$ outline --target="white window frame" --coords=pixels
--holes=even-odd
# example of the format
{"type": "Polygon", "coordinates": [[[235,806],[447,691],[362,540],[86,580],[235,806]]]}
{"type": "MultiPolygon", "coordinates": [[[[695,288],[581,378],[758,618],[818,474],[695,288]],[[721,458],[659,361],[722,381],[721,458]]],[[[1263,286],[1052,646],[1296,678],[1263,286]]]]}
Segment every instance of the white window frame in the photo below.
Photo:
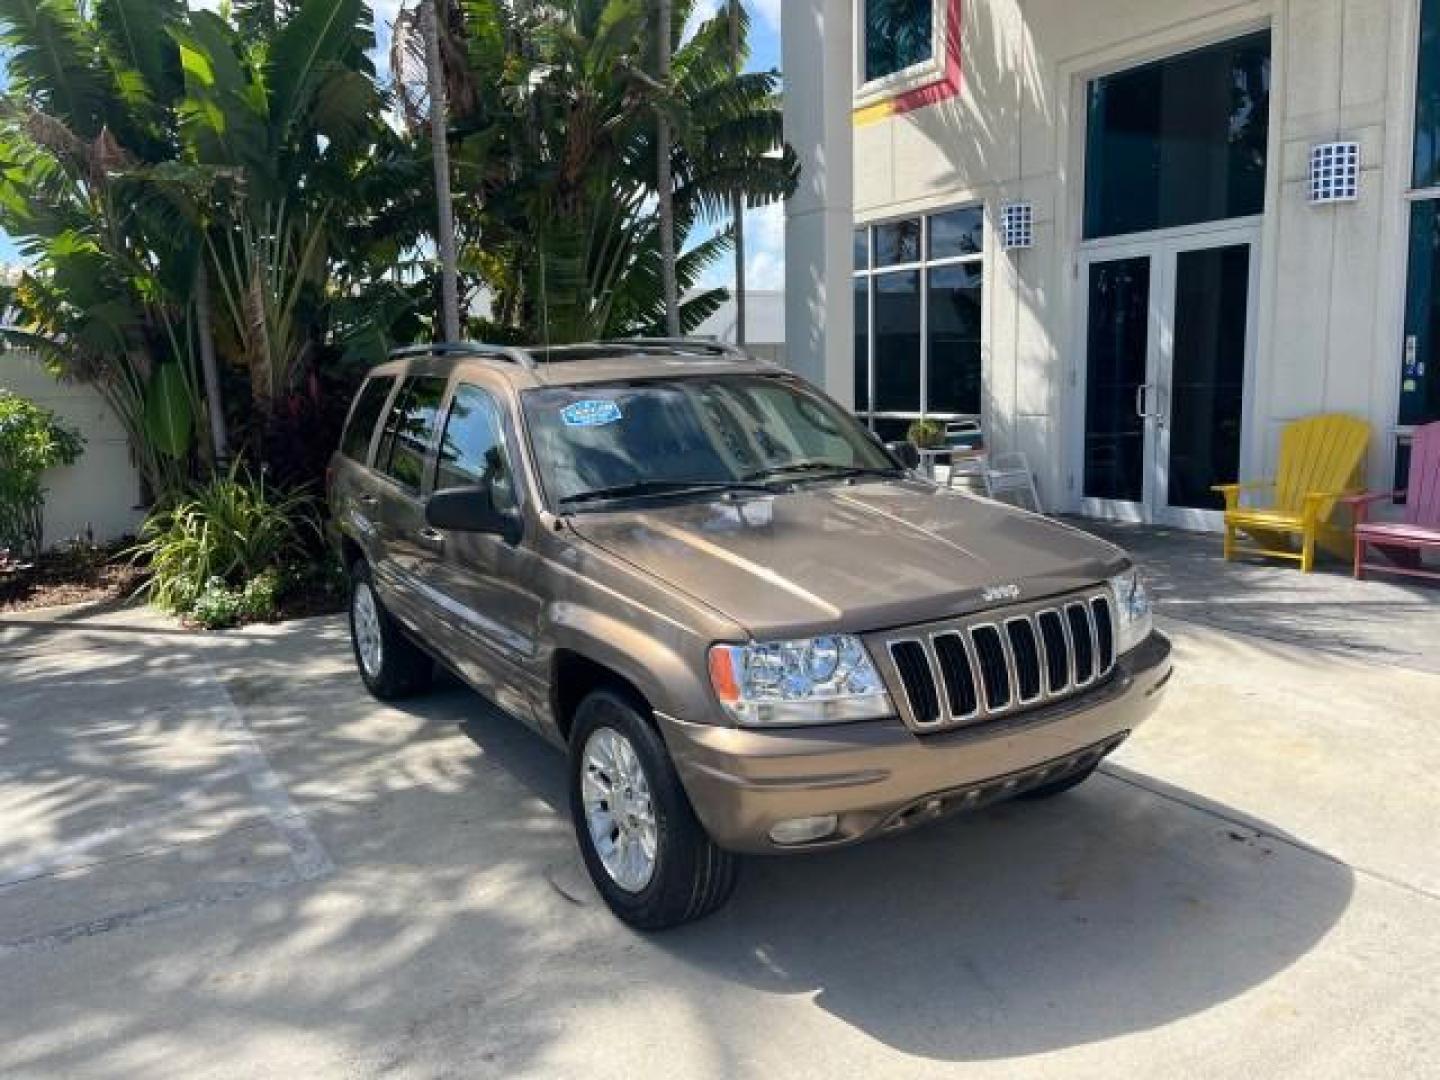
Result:
{"type": "Polygon", "coordinates": [[[872,283],[866,290],[866,408],[856,408],[856,415],[873,430],[876,421],[933,419],[945,422],[968,420],[982,421],[985,397],[988,322],[983,315],[988,278],[984,261],[991,234],[985,203],[971,201],[962,203],[856,223],[854,229],[867,231],[867,266],[852,268],[852,280],[864,279],[872,283]],[[981,413],[932,412],[929,407],[929,383],[930,339],[929,312],[930,270],[957,265],[974,265],[979,268],[982,303],[981,351],[981,413]],[[918,272],[920,301],[920,364],[919,375],[920,407],[918,411],[876,410],[875,405],[876,376],[875,365],[875,278],[899,272],[918,272]],[[981,215],[981,250],[977,253],[929,259],[931,219],[961,210],[979,210],[981,215]],[[879,226],[917,218],[921,221],[918,260],[880,267],[876,265],[875,233],[879,226]]]}
{"type": "Polygon", "coordinates": [[[870,81],[865,78],[866,34],[867,27],[866,10],[867,0],[852,0],[855,51],[853,58],[854,103],[856,107],[865,106],[932,83],[945,74],[947,64],[949,0],[930,0],[932,16],[932,53],[929,58],[893,73],[870,81]]]}

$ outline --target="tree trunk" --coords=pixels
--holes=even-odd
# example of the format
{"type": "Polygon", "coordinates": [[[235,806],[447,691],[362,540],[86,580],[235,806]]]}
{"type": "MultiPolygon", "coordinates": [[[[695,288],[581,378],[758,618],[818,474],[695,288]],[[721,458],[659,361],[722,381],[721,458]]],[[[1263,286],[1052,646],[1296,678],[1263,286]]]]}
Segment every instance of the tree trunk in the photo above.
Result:
{"type": "Polygon", "coordinates": [[[249,280],[244,300],[247,325],[246,341],[253,408],[260,419],[262,430],[268,434],[273,416],[276,361],[272,354],[270,337],[269,308],[263,265],[258,249],[249,258],[249,280]]]}
{"type": "Polygon", "coordinates": [[[222,396],[214,346],[214,331],[207,269],[203,249],[196,270],[195,293],[197,324],[203,383],[207,405],[214,465],[220,470],[228,458],[228,435],[224,413],[222,396]]]}
{"type": "MultiPolygon", "coordinates": [[[[732,197],[732,211],[734,223],[735,292],[736,314],[735,338],[737,346],[744,348],[746,344],[746,285],[745,281],[746,259],[744,224],[744,196],[738,190],[732,197]]],[[[729,11],[729,26],[732,72],[738,77],[741,65],[739,31],[740,27],[740,0],[730,0],[729,11]]]]}
{"type": "MultiPolygon", "coordinates": [[[[671,165],[671,131],[667,113],[662,106],[657,112],[657,187],[661,254],[667,336],[677,337],[681,335],[675,244],[673,188],[671,165]]],[[[670,89],[672,0],[658,0],[657,24],[658,79],[666,93],[670,89]]]]}
{"type": "Polygon", "coordinates": [[[440,323],[444,341],[457,341],[460,336],[457,260],[449,164],[445,85],[438,33],[436,0],[422,0],[420,15],[426,55],[432,146],[437,206],[437,244],[441,273],[441,300],[440,323]]]}

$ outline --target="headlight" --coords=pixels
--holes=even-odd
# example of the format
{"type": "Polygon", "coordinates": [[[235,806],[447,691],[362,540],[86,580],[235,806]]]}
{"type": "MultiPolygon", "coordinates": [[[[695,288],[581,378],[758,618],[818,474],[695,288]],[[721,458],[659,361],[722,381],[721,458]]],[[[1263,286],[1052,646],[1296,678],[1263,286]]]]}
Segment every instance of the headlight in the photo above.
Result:
{"type": "Polygon", "coordinates": [[[851,635],[833,635],[810,639],[742,645],[714,645],[709,652],[709,673],[718,700],[736,722],[744,725],[773,726],[844,722],[879,718],[894,715],[894,709],[880,677],[863,644],[851,635]]]}
{"type": "Polygon", "coordinates": [[[1139,572],[1133,568],[1110,579],[1108,583],[1115,597],[1116,615],[1116,645],[1117,655],[1122,655],[1142,643],[1152,633],[1153,625],[1151,603],[1139,572]]]}

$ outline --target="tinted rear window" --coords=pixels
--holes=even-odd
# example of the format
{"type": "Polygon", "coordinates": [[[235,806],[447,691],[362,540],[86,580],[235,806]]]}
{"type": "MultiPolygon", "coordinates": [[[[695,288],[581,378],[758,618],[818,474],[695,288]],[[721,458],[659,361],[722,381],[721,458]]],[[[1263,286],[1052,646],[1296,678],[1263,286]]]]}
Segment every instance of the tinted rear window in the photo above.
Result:
{"type": "Polygon", "coordinates": [[[375,466],[404,486],[417,491],[421,488],[426,456],[435,432],[441,402],[444,396],[446,380],[438,377],[414,377],[406,380],[390,413],[375,461],[375,466]]]}
{"type": "Polygon", "coordinates": [[[368,380],[361,391],[341,440],[341,452],[346,456],[363,464],[367,462],[369,448],[374,429],[394,382],[393,377],[376,377],[368,380]]]}

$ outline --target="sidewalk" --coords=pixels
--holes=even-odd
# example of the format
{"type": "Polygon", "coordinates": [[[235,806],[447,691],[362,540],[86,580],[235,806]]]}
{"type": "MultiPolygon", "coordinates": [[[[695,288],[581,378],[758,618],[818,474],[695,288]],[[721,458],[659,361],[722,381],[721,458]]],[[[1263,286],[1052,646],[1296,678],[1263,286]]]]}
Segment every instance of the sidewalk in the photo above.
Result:
{"type": "Polygon", "coordinates": [[[1168,617],[1374,662],[1440,673],[1440,588],[1407,583],[1401,578],[1354,580],[1345,564],[1323,559],[1314,574],[1302,574],[1293,563],[1249,558],[1228,564],[1222,558],[1220,537],[1163,527],[1122,524],[1067,516],[1066,522],[1127,548],[1143,570],[1155,596],[1158,613],[1168,617]]]}

